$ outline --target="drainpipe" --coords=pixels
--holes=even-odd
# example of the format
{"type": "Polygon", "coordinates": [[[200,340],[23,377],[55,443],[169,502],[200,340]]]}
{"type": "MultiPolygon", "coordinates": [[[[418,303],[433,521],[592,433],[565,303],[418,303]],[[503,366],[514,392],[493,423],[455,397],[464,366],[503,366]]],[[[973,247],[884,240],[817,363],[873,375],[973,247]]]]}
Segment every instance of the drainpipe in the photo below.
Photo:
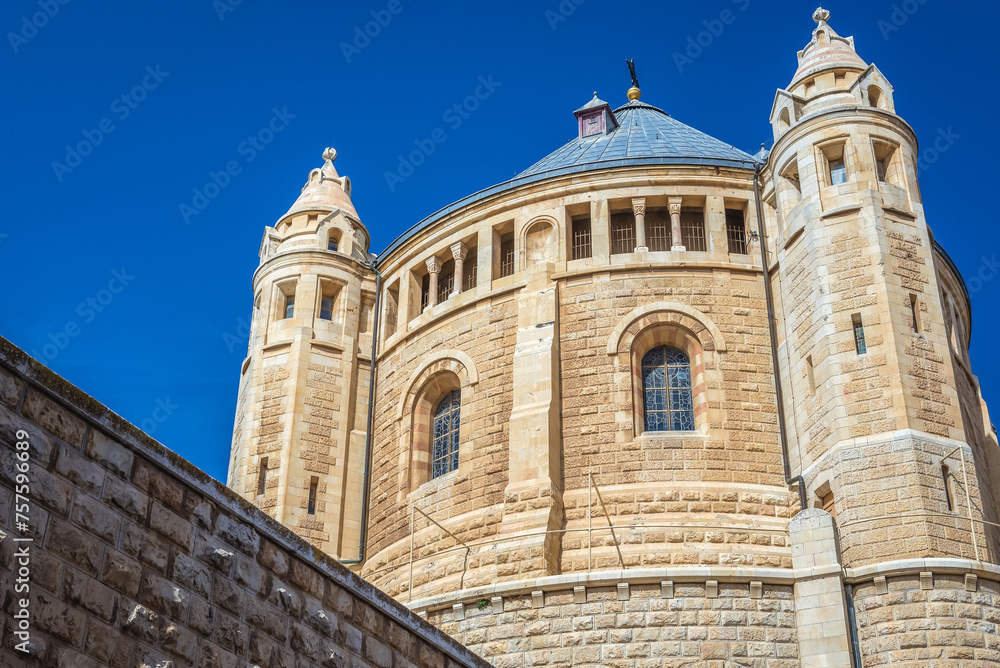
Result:
{"type": "Polygon", "coordinates": [[[782,450],[782,460],[786,485],[798,484],[801,509],[807,509],[805,482],[801,475],[792,478],[791,474],[784,408],[783,394],[780,379],[780,370],[777,346],[776,325],[770,279],[769,262],[766,239],[763,222],[763,211],[760,194],[759,181],[761,167],[758,163],[754,177],[754,189],[758,228],[758,232],[763,270],[764,284],[772,357],[778,416],[780,441],[782,450]]]}
{"type": "Polygon", "coordinates": [[[368,412],[365,444],[362,505],[361,524],[361,531],[358,558],[349,560],[338,560],[341,565],[353,565],[362,563],[365,559],[368,518],[371,485],[370,480],[372,445],[372,438],[374,422],[374,395],[376,380],[376,358],[382,296],[381,290],[383,277],[377,268],[376,258],[372,258],[368,266],[376,274],[376,298],[373,311],[373,324],[369,391],[367,407],[368,412]]]}

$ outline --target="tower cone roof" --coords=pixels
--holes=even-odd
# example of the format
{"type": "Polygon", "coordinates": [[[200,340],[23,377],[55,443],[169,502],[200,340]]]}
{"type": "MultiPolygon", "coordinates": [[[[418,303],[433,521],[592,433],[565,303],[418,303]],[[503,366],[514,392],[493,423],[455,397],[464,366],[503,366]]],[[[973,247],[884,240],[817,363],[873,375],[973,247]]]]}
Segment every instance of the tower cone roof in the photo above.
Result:
{"type": "Polygon", "coordinates": [[[812,40],[798,54],[799,65],[788,88],[792,88],[802,80],[823,71],[834,69],[844,69],[865,70],[868,66],[855,51],[853,37],[840,37],[828,23],[830,12],[819,7],[812,16],[819,26],[813,31],[812,40]]]}
{"type": "Polygon", "coordinates": [[[329,213],[340,209],[356,221],[361,222],[350,198],[351,186],[348,176],[341,177],[333,165],[338,153],[332,148],[326,148],[323,153],[324,164],[310,172],[308,180],[296,201],[281,219],[308,211],[325,212],[329,213]]]}

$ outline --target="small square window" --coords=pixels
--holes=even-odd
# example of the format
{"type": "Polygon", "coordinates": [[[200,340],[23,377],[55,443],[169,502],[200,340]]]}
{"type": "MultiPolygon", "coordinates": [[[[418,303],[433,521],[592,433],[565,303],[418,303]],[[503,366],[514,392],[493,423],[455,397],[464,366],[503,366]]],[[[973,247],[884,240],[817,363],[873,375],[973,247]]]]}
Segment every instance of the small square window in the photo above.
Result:
{"type": "Polygon", "coordinates": [[[846,165],[842,157],[830,161],[830,179],[832,185],[838,185],[847,182],[847,174],[846,165]]]}

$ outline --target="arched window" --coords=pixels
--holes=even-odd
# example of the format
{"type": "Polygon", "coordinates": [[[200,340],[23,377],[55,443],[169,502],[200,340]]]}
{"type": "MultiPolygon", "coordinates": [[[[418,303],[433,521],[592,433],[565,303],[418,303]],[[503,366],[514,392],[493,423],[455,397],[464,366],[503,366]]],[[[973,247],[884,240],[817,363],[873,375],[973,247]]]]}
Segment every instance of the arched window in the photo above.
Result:
{"type": "Polygon", "coordinates": [[[432,470],[431,478],[440,477],[457,469],[459,461],[459,443],[461,391],[453,390],[446,395],[439,403],[434,414],[432,459],[431,466],[432,470]]]}
{"type": "Polygon", "coordinates": [[[672,347],[661,346],[652,349],[643,356],[642,365],[643,398],[645,410],[645,431],[650,432],[679,431],[695,431],[690,361],[682,351],[672,347]]]}

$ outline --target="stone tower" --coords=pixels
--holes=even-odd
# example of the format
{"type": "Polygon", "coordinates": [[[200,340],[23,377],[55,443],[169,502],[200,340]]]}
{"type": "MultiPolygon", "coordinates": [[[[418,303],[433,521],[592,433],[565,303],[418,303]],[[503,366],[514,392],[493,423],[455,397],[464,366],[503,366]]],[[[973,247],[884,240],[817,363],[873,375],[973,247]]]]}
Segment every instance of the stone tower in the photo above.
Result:
{"type": "Polygon", "coordinates": [[[988,472],[997,450],[967,357],[969,325],[968,296],[947,255],[935,242],[924,215],[917,175],[918,146],[914,131],[895,111],[892,87],[875,65],[866,64],[855,51],[853,38],[840,37],[828,24],[829,13],[821,9],[813,16],[818,24],[808,45],[798,54],[799,66],[787,88],[778,91],[771,116],[775,142],[763,174],[765,210],[771,231],[772,287],[779,304],[778,339],[791,470],[805,477],[809,506],[827,509],[837,518],[844,566],[857,567],[927,556],[997,562],[997,533],[979,521],[998,522],[988,472]]]}
{"type": "Polygon", "coordinates": [[[372,322],[375,287],[368,254],[369,236],[350,200],[350,179],[340,176],[333,165],[337,151],[326,149],[323,167],[312,170],[299,198],[274,226],[266,229],[260,249],[260,264],[253,278],[254,306],[248,355],[242,367],[228,482],[230,487],[325,552],[346,560],[358,555],[361,527],[366,425],[371,362],[372,322]]]}

